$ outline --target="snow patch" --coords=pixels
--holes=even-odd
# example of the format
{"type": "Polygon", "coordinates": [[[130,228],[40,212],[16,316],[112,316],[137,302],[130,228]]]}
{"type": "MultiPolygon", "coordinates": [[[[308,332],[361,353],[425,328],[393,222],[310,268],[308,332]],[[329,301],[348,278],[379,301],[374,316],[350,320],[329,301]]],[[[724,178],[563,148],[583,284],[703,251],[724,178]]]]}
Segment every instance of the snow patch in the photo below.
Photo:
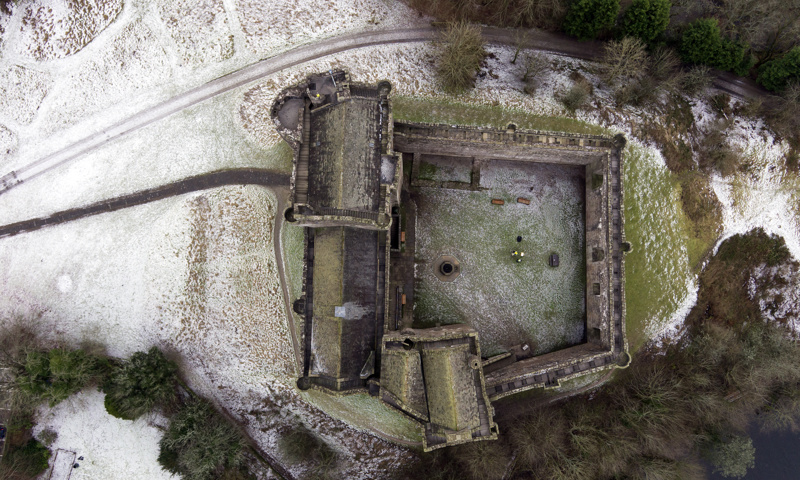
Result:
{"type": "Polygon", "coordinates": [[[51,81],[48,74],[35,69],[17,65],[10,65],[0,69],[0,115],[21,124],[27,124],[32,121],[48,91],[51,81]]]}
{"type": "Polygon", "coordinates": [[[34,0],[18,10],[22,16],[19,39],[15,42],[18,53],[35,60],[46,60],[66,57],[82,49],[110,24],[122,10],[123,4],[122,0],[34,0]]]}
{"type": "Polygon", "coordinates": [[[225,10],[222,0],[202,0],[198,1],[182,0],[160,0],[159,5],[159,11],[161,19],[164,23],[179,52],[179,56],[183,64],[191,66],[222,61],[231,58],[234,54],[234,37],[229,27],[228,16],[225,10]]]}
{"type": "Polygon", "coordinates": [[[159,421],[157,413],[132,421],[117,419],[105,411],[103,394],[95,390],[83,390],[52,408],[42,407],[38,410],[34,435],[38,437],[44,429],[52,429],[59,435],[50,447],[52,451],[61,450],[51,463],[62,457],[67,458],[69,452],[75,452],[78,468],[71,468],[72,464],[55,466],[59,469],[53,472],[53,479],[69,478],[73,480],[102,480],[122,477],[128,480],[143,480],[174,479],[178,478],[162,469],[157,461],[159,450],[158,446],[162,433],[154,424],[159,421]],[[66,477],[64,470],[67,466],[66,477]]]}

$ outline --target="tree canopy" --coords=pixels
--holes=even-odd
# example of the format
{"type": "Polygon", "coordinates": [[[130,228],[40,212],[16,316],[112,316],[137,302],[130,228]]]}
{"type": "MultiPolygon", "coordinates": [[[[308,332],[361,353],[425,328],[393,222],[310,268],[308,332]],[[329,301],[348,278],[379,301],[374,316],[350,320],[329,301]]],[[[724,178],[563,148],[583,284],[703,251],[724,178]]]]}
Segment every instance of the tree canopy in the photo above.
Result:
{"type": "Polygon", "coordinates": [[[672,6],[670,0],[634,0],[630,7],[625,11],[622,28],[623,35],[635,37],[647,42],[651,42],[657,38],[667,28],[670,18],[670,10],[672,6]]]}
{"type": "Polygon", "coordinates": [[[619,0],[575,0],[571,5],[567,13],[563,26],[565,33],[583,40],[594,39],[604,29],[612,26],[619,12],[620,6],[619,0]]]}
{"type": "Polygon", "coordinates": [[[107,411],[111,414],[118,417],[132,420],[148,412],[157,405],[171,402],[175,397],[175,386],[177,379],[177,367],[175,363],[166,359],[161,351],[157,347],[153,347],[147,352],[135,352],[130,359],[114,371],[107,382],[103,385],[103,389],[106,394],[105,402],[107,411]]]}
{"type": "Polygon", "coordinates": [[[722,36],[717,20],[713,18],[703,18],[695,21],[688,26],[681,37],[679,51],[682,58],[686,63],[695,64],[703,64],[723,70],[732,71],[744,76],[751,67],[751,59],[746,56],[747,50],[746,46],[722,36]]]}
{"type": "Polygon", "coordinates": [[[795,47],[779,58],[766,63],[760,70],[758,78],[759,83],[769,90],[774,91],[782,91],[792,81],[800,80],[800,47],[795,47]]]}

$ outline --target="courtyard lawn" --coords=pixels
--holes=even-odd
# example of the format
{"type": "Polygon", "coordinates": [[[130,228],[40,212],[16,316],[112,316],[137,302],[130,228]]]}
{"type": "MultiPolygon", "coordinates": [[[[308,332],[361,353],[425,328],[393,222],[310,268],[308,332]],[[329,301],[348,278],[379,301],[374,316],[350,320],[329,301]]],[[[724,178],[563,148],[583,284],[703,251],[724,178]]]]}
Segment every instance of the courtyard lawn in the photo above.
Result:
{"type": "Polygon", "coordinates": [[[468,323],[478,330],[483,355],[490,355],[507,351],[510,346],[530,342],[536,353],[545,353],[583,342],[585,332],[584,181],[582,168],[496,161],[483,167],[480,185],[489,189],[484,191],[467,191],[420,187],[417,197],[416,270],[414,317],[418,327],[455,323],[468,323]],[[462,274],[453,282],[442,282],[435,277],[432,265],[440,255],[453,255],[461,262],[462,274]],[[546,264],[551,251],[560,255],[560,267],[552,268],[546,264]],[[522,264],[511,259],[511,252],[517,248],[527,253],[522,264]],[[505,200],[504,206],[491,205],[493,197],[505,200]],[[530,205],[517,203],[518,196],[530,199],[530,205]],[[520,244],[515,239],[520,235],[524,238],[520,244]]]}
{"type": "Polygon", "coordinates": [[[482,126],[505,129],[509,123],[514,123],[520,128],[524,129],[550,131],[558,131],[600,135],[613,133],[605,128],[572,118],[550,117],[535,115],[519,110],[512,110],[503,108],[459,103],[441,99],[415,98],[399,96],[394,96],[392,100],[393,114],[394,119],[398,121],[436,123],[482,126]]]}
{"type": "Polygon", "coordinates": [[[634,250],[626,256],[626,330],[631,352],[642,346],[646,340],[657,337],[673,323],[682,323],[684,311],[691,307],[696,291],[696,278],[690,266],[697,262],[705,249],[694,242],[690,234],[690,225],[682,210],[680,196],[680,185],[676,176],[671,173],[653,151],[630,142],[624,152],[625,172],[625,235],[634,250]]]}

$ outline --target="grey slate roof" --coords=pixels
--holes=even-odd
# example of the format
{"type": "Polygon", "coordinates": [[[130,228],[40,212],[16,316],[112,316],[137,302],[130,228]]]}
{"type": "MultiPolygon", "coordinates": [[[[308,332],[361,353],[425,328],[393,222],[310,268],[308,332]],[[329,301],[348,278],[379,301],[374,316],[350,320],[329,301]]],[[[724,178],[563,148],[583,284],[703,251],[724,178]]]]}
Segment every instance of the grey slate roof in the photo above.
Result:
{"type": "Polygon", "coordinates": [[[356,97],[349,100],[311,110],[311,136],[310,140],[308,204],[313,208],[329,208],[378,212],[380,205],[381,162],[380,141],[381,130],[379,102],[375,98],[369,99],[356,97]]]}
{"type": "Polygon", "coordinates": [[[314,248],[313,289],[314,293],[311,338],[311,350],[310,375],[327,377],[339,382],[360,380],[360,372],[376,344],[377,302],[380,295],[377,284],[379,265],[379,232],[348,227],[316,228],[314,248]]]}

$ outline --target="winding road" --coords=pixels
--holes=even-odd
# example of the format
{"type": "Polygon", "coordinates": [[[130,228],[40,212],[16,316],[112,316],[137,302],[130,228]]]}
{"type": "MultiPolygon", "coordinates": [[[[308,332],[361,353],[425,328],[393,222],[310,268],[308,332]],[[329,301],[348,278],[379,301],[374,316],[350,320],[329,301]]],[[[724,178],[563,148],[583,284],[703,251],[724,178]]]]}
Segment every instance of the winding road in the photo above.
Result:
{"type": "MultiPolygon", "coordinates": [[[[296,65],[341,52],[370,46],[422,42],[435,39],[439,31],[438,27],[429,26],[416,28],[364,31],[328,39],[298,47],[255,63],[183,93],[100,130],[44,157],[0,177],[0,194],[45,172],[78,158],[130,133],[211,98],[296,65]]],[[[562,34],[529,29],[525,36],[524,47],[564,56],[596,61],[602,55],[603,43],[598,41],[580,41],[562,34]]],[[[714,80],[714,86],[735,96],[747,98],[766,95],[766,91],[750,80],[727,73],[719,73],[714,80]]],[[[489,43],[509,45],[517,45],[519,36],[514,30],[485,27],[482,33],[489,43]]]]}

